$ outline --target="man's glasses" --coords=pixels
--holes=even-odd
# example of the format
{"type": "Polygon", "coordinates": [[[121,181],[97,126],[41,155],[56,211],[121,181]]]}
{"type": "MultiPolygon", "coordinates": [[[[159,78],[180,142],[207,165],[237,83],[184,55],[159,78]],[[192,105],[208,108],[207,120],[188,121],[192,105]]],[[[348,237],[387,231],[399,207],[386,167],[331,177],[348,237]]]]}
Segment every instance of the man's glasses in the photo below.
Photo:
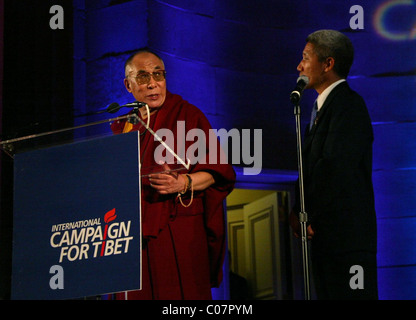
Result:
{"type": "Polygon", "coordinates": [[[166,79],[166,71],[164,70],[157,70],[152,73],[146,72],[141,72],[136,75],[137,76],[132,76],[136,81],[138,85],[147,84],[149,84],[151,80],[151,78],[152,76],[154,80],[158,82],[163,81],[166,79]]]}

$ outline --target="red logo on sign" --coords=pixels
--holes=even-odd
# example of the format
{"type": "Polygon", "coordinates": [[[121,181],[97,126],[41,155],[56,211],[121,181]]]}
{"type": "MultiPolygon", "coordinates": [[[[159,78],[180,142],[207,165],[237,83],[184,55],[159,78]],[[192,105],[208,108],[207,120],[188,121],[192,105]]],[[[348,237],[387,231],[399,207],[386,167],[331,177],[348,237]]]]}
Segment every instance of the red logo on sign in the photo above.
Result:
{"type": "Polygon", "coordinates": [[[104,254],[105,246],[107,236],[108,228],[108,223],[116,219],[117,217],[117,215],[115,213],[116,209],[115,208],[105,214],[104,217],[104,222],[106,223],[105,227],[105,231],[104,233],[102,247],[101,254],[101,258],[104,254]]]}

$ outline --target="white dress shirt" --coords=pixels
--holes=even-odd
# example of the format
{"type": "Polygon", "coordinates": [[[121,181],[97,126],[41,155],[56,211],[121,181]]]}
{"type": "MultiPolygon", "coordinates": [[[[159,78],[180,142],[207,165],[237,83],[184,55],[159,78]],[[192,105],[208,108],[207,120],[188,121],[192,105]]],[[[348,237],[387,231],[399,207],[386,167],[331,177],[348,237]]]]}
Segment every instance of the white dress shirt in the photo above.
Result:
{"type": "Polygon", "coordinates": [[[332,90],[339,84],[347,80],[343,79],[340,79],[332,84],[328,87],[318,96],[316,100],[317,100],[318,111],[320,110],[324,103],[326,99],[332,90]]]}

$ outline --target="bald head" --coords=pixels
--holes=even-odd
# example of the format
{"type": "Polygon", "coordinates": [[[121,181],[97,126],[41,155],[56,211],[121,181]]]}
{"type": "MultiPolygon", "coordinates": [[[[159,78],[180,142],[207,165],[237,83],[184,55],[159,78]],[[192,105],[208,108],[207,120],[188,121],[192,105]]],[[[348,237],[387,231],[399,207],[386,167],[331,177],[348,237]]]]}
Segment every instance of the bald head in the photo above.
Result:
{"type": "Polygon", "coordinates": [[[135,58],[140,55],[149,55],[149,54],[154,56],[159,60],[163,70],[164,68],[164,63],[161,57],[153,51],[148,48],[141,48],[130,56],[129,57],[126,61],[125,64],[124,68],[125,70],[125,76],[127,77],[132,68],[132,63],[135,58]]]}

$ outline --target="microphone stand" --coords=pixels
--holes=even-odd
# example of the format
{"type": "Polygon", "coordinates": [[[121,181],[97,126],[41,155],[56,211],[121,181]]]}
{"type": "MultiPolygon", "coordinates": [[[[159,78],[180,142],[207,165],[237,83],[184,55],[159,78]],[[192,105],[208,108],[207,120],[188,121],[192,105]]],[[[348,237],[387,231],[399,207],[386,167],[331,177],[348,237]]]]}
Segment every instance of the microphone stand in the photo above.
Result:
{"type": "Polygon", "coordinates": [[[139,110],[140,106],[136,105],[137,106],[134,106],[132,114],[135,117],[131,117],[127,120],[134,125],[140,122],[152,136],[164,146],[167,151],[168,152],[172,155],[188,170],[189,170],[190,166],[191,163],[189,159],[184,160],[177,155],[171,148],[171,147],[167,145],[165,141],[164,141],[139,117],[139,110]]]}
{"type": "Polygon", "coordinates": [[[305,300],[310,300],[310,286],[309,257],[309,253],[307,231],[307,226],[308,216],[305,210],[304,188],[303,173],[302,145],[301,130],[301,121],[300,117],[301,113],[301,109],[298,101],[291,101],[295,104],[294,111],[296,122],[297,144],[297,151],[299,179],[300,211],[299,216],[299,220],[301,227],[302,254],[303,260],[304,285],[305,295],[305,300]]]}
{"type": "Polygon", "coordinates": [[[125,119],[129,120],[133,117],[136,117],[136,115],[127,115],[114,118],[102,120],[91,123],[80,125],[74,127],[59,129],[48,132],[41,133],[29,135],[17,138],[10,139],[5,141],[0,141],[0,149],[6,152],[12,159],[14,158],[12,154],[13,152],[13,143],[20,142],[25,140],[34,139],[55,134],[72,131],[77,129],[84,128],[95,125],[102,124],[125,119]]]}

